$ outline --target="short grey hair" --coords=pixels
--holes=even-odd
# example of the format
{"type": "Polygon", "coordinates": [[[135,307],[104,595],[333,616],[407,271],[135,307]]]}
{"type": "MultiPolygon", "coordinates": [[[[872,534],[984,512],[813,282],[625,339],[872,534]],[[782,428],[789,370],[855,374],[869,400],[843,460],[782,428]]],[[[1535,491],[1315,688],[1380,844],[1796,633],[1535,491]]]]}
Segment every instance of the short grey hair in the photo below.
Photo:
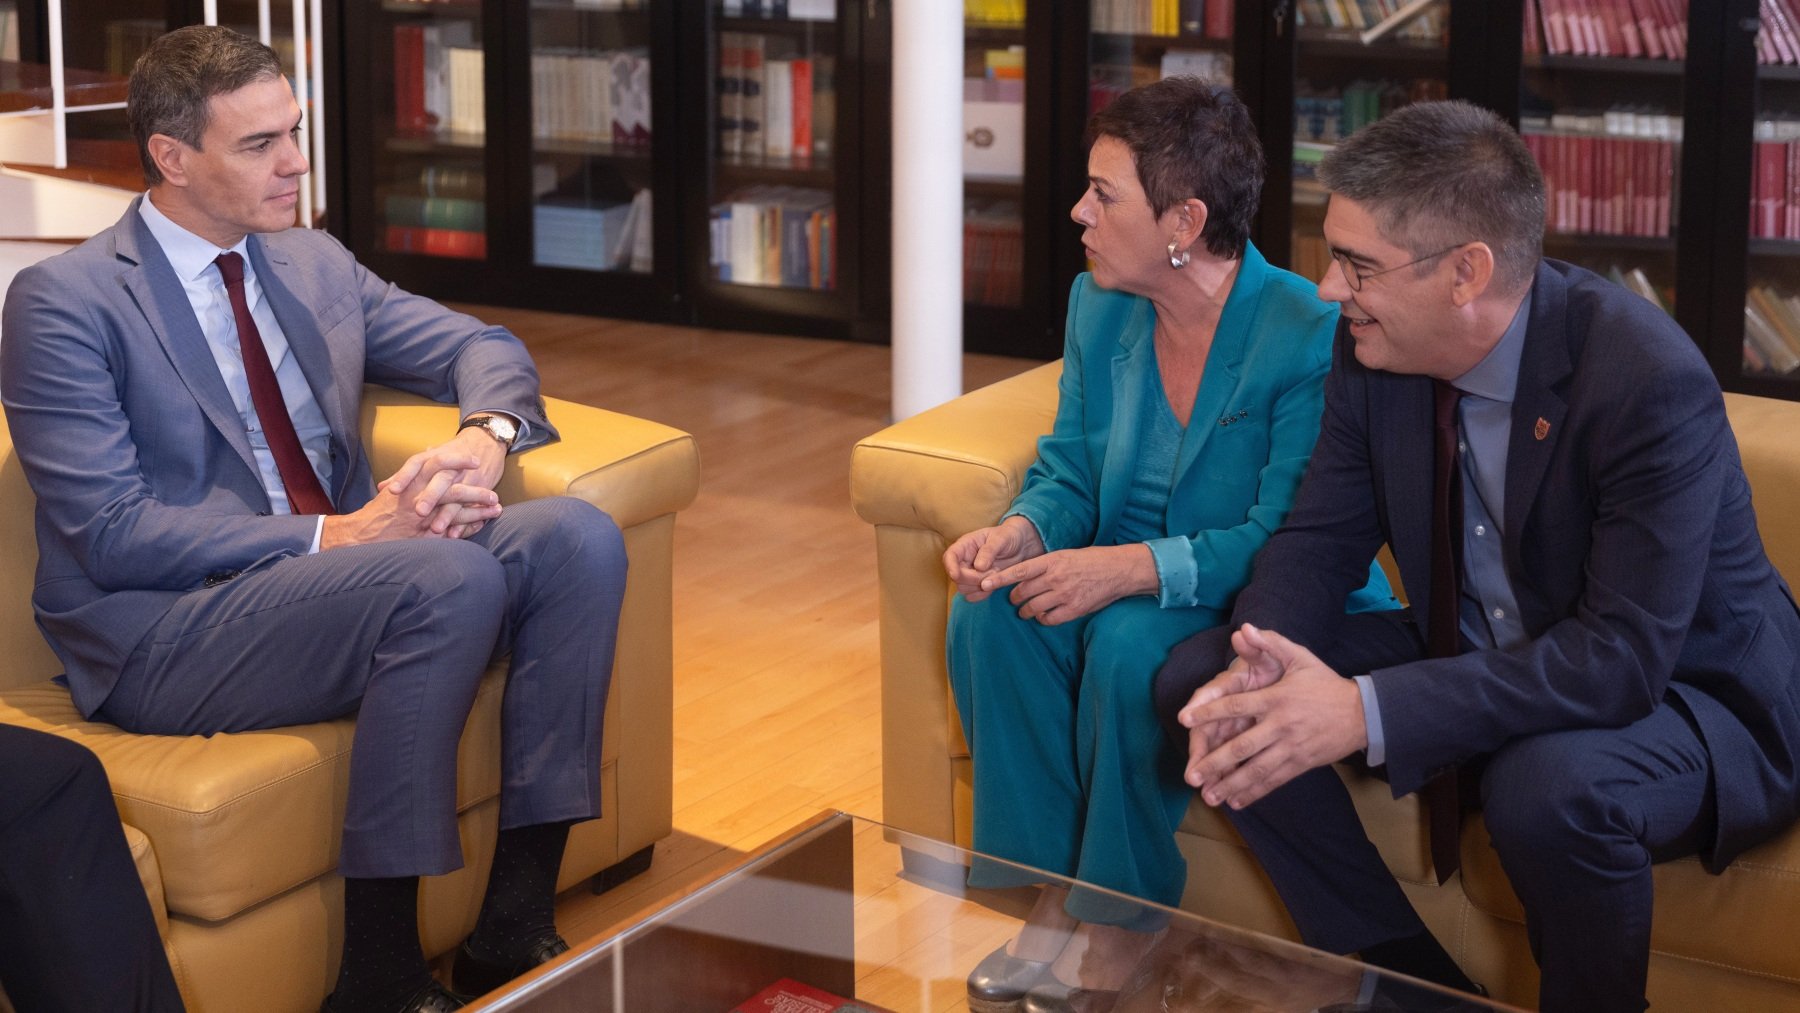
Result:
{"type": "Polygon", "coordinates": [[[1483,241],[1494,251],[1496,280],[1504,292],[1522,291],[1531,281],[1541,257],[1546,211],[1545,183],[1537,163],[1517,133],[1498,115],[1460,100],[1410,104],[1359,131],[1336,146],[1319,165],[1318,177],[1328,190],[1365,206],[1386,238],[1420,258],[1458,243],[1483,241]]]}
{"type": "Polygon", "coordinates": [[[158,37],[137,60],[128,83],[127,116],[136,142],[146,184],[153,187],[164,180],[151,155],[147,144],[152,135],[165,134],[199,151],[210,118],[209,99],[265,79],[281,77],[281,66],[275,51],[252,38],[223,27],[196,25],[178,29],[158,37]]]}

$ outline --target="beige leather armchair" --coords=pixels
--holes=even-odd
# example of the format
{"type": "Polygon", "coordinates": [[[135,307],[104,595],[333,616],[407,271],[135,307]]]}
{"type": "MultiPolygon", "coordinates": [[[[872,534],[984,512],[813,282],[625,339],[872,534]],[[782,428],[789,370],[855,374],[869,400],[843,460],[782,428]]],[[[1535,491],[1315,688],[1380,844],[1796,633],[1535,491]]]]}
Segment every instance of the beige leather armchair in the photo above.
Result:
{"type": "MultiPolygon", "coordinates": [[[[945,673],[944,629],[951,589],[938,559],[949,543],[970,529],[996,522],[1035,457],[1035,439],[1052,427],[1060,365],[1051,363],[920,414],[861,441],[853,452],[851,477],[854,508],[876,528],[883,688],[884,819],[897,828],[969,846],[972,769],[945,673]]],[[[1673,1010],[1800,1010],[1800,954],[1788,927],[1800,913],[1800,829],[1746,852],[1723,876],[1710,876],[1692,859],[1659,865],[1649,988],[1653,1008],[1673,1010]]],[[[1464,831],[1462,871],[1440,888],[1431,867],[1424,816],[1413,797],[1395,800],[1381,781],[1343,770],[1371,836],[1425,918],[1470,974],[1507,1002],[1534,1006],[1538,974],[1529,953],[1521,911],[1475,814],[1464,831]]],[[[1800,403],[1727,394],[1727,406],[1750,477],[1764,539],[1779,570],[1800,577],[1800,403]]],[[[1182,907],[1209,917],[1292,939],[1296,934],[1271,886],[1226,820],[1196,802],[1176,836],[1190,869],[1182,907]]]]}
{"type": "MultiPolygon", "coordinates": [[[[107,769],[127,834],[185,1001],[193,1011],[315,1010],[332,983],[341,939],[341,881],[335,872],[355,718],[249,733],[186,737],[137,735],[80,718],[66,691],[48,680],[61,669],[35,628],[29,601],[36,558],[32,495],[0,419],[0,680],[0,721],[46,730],[79,741],[97,753],[107,769]]],[[[605,725],[602,761],[603,817],[573,830],[558,887],[562,889],[596,874],[617,879],[646,867],[653,844],[670,833],[672,813],[672,545],[675,513],[692,502],[698,487],[698,452],[690,435],[666,426],[556,399],[545,399],[562,440],[513,457],[500,488],[504,502],[567,493],[605,509],[623,529],[630,569],[605,725]]],[[[459,758],[458,804],[465,868],[423,881],[420,931],[428,956],[447,952],[472,928],[491,856],[498,820],[499,706],[505,668],[498,666],[486,676],[464,733],[459,758]]],[[[392,472],[405,457],[455,431],[456,409],[372,386],[365,396],[364,427],[376,474],[392,472]]]]}

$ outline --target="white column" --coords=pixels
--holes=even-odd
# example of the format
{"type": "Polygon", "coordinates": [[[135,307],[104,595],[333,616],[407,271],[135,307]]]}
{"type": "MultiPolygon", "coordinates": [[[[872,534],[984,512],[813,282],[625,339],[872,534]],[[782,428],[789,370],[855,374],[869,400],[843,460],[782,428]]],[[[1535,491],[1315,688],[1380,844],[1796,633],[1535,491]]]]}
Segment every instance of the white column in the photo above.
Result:
{"type": "Polygon", "coordinates": [[[893,74],[892,415],[898,421],[962,394],[962,142],[963,4],[957,0],[893,0],[893,74]]]}

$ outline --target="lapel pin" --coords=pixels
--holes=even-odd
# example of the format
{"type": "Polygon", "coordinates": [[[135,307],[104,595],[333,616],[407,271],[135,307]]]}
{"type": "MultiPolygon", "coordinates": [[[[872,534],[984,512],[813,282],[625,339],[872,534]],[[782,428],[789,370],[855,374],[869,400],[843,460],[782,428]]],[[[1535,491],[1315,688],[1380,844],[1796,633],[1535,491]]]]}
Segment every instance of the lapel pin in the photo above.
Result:
{"type": "Polygon", "coordinates": [[[1536,422],[1534,429],[1534,435],[1536,440],[1541,441],[1545,439],[1549,433],[1551,428],[1551,423],[1543,417],[1539,417],[1536,422]]]}
{"type": "Polygon", "coordinates": [[[1218,419],[1218,424],[1222,426],[1227,426],[1235,422],[1248,417],[1249,413],[1249,409],[1245,408],[1233,413],[1229,413],[1223,416],[1218,419]]]}

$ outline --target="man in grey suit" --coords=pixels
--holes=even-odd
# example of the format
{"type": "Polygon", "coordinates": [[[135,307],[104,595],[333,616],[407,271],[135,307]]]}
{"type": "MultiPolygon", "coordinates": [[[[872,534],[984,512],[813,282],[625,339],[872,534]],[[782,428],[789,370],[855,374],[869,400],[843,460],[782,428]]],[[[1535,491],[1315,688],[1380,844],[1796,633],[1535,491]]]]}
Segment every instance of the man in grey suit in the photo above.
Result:
{"type": "Polygon", "coordinates": [[[306,162],[299,140],[301,114],[272,50],[224,28],[187,27],[158,39],[133,70],[127,106],[149,188],[116,225],[73,250],[20,273],[5,299],[0,390],[18,454],[37,498],[38,571],[33,606],[82,713],[137,732],[207,734],[317,721],[359,711],[339,869],[346,879],[343,961],[327,1010],[450,1010],[463,1001],[429,977],[416,932],[417,876],[443,874],[462,865],[455,815],[455,751],[482,672],[494,657],[511,654],[503,708],[501,833],[477,928],[458,955],[453,981],[463,992],[483,991],[567,949],[553,927],[554,883],[570,824],[600,815],[600,735],[626,567],[622,539],[611,519],[578,500],[554,499],[503,506],[493,490],[509,452],[553,440],[529,357],[513,335],[381,282],[327,234],[290,227],[306,162]],[[377,484],[359,436],[360,393],[367,380],[461,405],[463,426],[377,484]]]}
{"type": "Polygon", "coordinates": [[[1320,435],[1292,514],[1264,550],[1229,624],[1178,646],[1157,680],[1157,705],[1189,755],[1188,780],[1243,833],[1309,943],[1465,989],[1470,984],[1426,930],[1365,835],[1331,763],[1359,753],[1401,793],[1421,791],[1434,811],[1433,854],[1441,878],[1454,869],[1458,767],[1478,789],[1486,829],[1523,907],[1547,1013],[1643,1010],[1649,954],[1653,863],[1695,853],[1714,872],[1794,820],[1800,799],[1794,756],[1800,745],[1800,611],[1762,548],[1745,476],[1716,381],[1691,339],[1651,303],[1581,268],[1541,258],[1544,180],[1520,138],[1492,113],[1456,102],[1410,105],[1339,144],[1319,170],[1331,196],[1323,231],[1337,262],[1319,290],[1343,309],[1320,435]],[[1341,605],[1382,543],[1390,545],[1412,605],[1406,612],[1345,616],[1341,605]]]}

